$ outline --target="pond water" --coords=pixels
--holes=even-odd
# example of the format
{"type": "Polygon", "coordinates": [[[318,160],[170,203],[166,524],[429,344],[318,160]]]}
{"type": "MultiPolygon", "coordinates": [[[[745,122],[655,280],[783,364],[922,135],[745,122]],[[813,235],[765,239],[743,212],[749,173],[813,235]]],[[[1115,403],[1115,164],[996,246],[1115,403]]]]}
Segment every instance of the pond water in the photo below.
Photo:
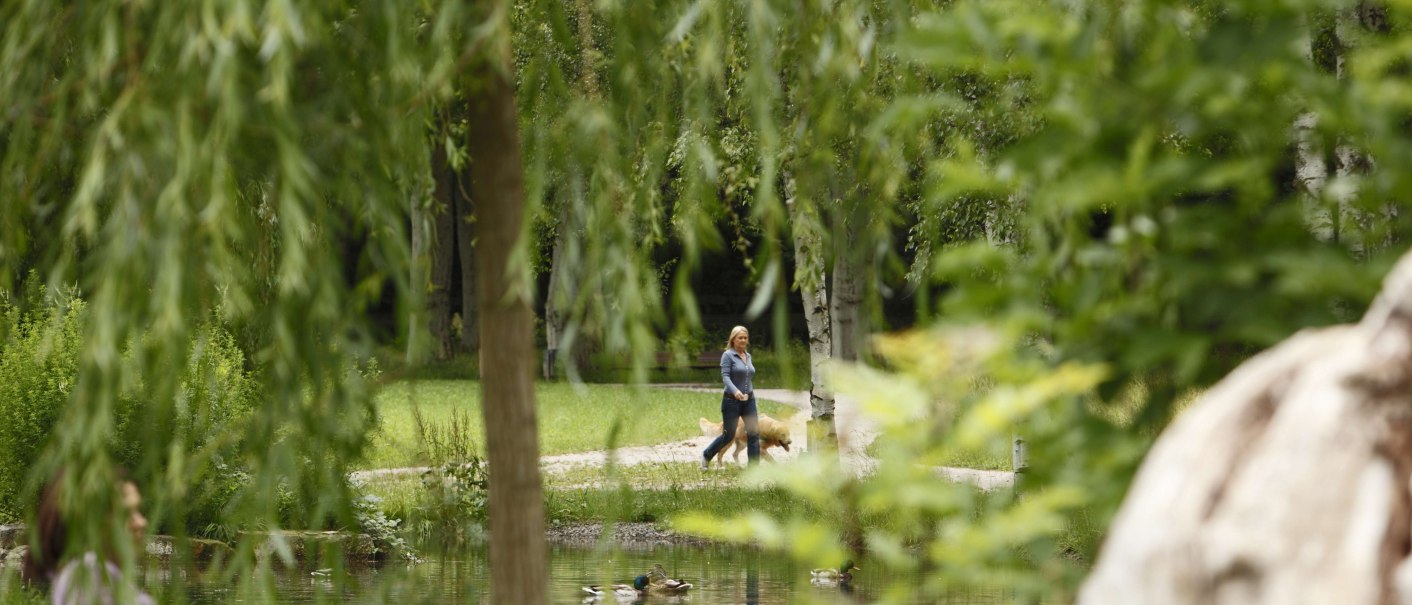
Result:
{"type": "MultiPolygon", "coordinates": [[[[828,605],[850,603],[950,603],[960,605],[982,605],[1013,602],[1013,594],[1004,589],[959,592],[938,600],[896,596],[921,582],[919,574],[891,571],[870,565],[856,573],[849,590],[810,585],[808,569],[788,559],[756,551],[718,547],[667,546],[644,550],[602,552],[579,548],[554,548],[551,552],[551,602],[556,604],[619,603],[612,595],[595,602],[580,589],[587,584],[626,583],[659,562],[673,575],[695,584],[687,598],[651,597],[645,603],[738,604],[768,605],[798,603],[828,605]]],[[[341,587],[329,578],[312,575],[309,570],[284,570],[277,573],[273,587],[280,603],[390,603],[398,605],[489,603],[487,552],[481,550],[426,555],[426,560],[415,565],[395,564],[352,570],[341,587]]],[[[186,578],[188,601],[199,604],[231,603],[240,600],[229,584],[209,573],[149,567],[144,582],[153,588],[171,583],[174,574],[186,578]]]]}

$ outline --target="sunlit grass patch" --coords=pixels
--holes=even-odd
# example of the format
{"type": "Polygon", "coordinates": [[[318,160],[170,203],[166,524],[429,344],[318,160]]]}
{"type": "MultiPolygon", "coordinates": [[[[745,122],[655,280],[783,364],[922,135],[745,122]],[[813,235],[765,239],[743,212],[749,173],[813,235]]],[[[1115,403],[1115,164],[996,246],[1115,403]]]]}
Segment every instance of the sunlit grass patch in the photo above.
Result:
{"type": "MultiPolygon", "coordinates": [[[[535,390],[541,454],[549,455],[606,449],[616,423],[616,446],[652,445],[699,436],[699,417],[720,420],[720,395],[716,393],[654,388],[638,388],[614,385],[585,385],[578,389],[566,384],[539,384],[535,390]]],[[[446,424],[457,412],[467,420],[479,454],[485,455],[479,382],[466,380],[421,380],[395,383],[384,388],[375,398],[381,424],[359,468],[387,468],[425,465],[436,462],[425,458],[413,416],[414,408],[419,410],[426,424],[446,424]]],[[[781,404],[760,401],[761,412],[785,418],[794,410],[781,404]]]]}
{"type": "Polygon", "coordinates": [[[952,447],[944,448],[940,464],[943,466],[972,469],[1010,471],[1013,465],[1012,455],[1009,445],[1004,443],[994,443],[987,449],[969,449],[958,447],[952,447]]]}
{"type": "Polygon", "coordinates": [[[403,474],[373,477],[365,480],[361,489],[366,494],[375,496],[379,499],[378,508],[391,518],[404,519],[411,518],[427,491],[422,482],[422,474],[403,474]]]}

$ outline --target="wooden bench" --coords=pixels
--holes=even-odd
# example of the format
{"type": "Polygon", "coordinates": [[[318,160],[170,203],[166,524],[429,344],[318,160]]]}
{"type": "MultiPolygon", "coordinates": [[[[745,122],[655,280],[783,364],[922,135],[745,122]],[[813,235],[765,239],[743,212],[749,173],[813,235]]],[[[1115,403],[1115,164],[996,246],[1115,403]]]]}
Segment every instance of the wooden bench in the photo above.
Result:
{"type": "MultiPolygon", "coordinates": [[[[703,369],[719,367],[720,363],[721,355],[720,351],[707,351],[698,354],[694,359],[688,358],[686,367],[694,369],[703,369]]],[[[672,353],[662,351],[657,352],[654,360],[657,368],[664,368],[671,367],[674,361],[672,353]]]]}

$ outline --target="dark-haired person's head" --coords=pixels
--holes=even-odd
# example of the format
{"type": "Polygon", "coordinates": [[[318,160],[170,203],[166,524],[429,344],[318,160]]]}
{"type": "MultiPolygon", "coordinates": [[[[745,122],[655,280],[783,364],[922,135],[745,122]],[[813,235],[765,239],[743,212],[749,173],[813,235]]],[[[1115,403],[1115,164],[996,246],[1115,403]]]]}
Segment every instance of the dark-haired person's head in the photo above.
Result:
{"type": "MultiPolygon", "coordinates": [[[[35,535],[31,539],[30,548],[23,561],[22,574],[27,582],[44,585],[49,583],[57,572],[74,553],[69,553],[72,525],[66,513],[63,500],[65,495],[65,472],[59,471],[41,491],[35,511],[34,526],[35,535]]],[[[104,498],[81,507],[79,514],[90,514],[105,510],[123,515],[126,532],[139,545],[147,528],[147,519],[141,514],[141,494],[136,484],[120,468],[113,472],[114,490],[104,498]]],[[[106,544],[104,550],[109,559],[114,559],[114,544],[106,544]]]]}

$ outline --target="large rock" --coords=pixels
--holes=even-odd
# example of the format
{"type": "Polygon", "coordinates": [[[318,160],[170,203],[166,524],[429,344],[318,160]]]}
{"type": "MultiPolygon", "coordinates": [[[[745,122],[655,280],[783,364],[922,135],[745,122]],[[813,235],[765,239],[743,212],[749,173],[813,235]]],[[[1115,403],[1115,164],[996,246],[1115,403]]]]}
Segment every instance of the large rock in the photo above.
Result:
{"type": "MultiPolygon", "coordinates": [[[[326,552],[339,552],[348,562],[365,562],[381,560],[386,555],[377,550],[371,537],[367,535],[333,531],[280,531],[276,532],[256,532],[249,534],[266,538],[256,550],[256,557],[277,556],[278,544],[283,542],[294,562],[316,560],[326,552]]],[[[0,525],[0,565],[18,564],[26,549],[26,533],[23,525],[0,525]]],[[[191,538],[188,542],[194,560],[203,562],[234,555],[234,549],[220,541],[191,538]]],[[[145,549],[149,557],[161,560],[170,559],[177,550],[172,536],[158,535],[150,538],[145,549]]]]}
{"type": "Polygon", "coordinates": [[[26,540],[25,526],[20,524],[14,524],[10,525],[0,525],[0,552],[8,551],[25,544],[26,540]]]}
{"type": "MultiPolygon", "coordinates": [[[[0,565],[17,564],[27,550],[27,534],[23,525],[0,525],[0,565]]],[[[221,556],[230,556],[234,551],[230,546],[220,541],[191,538],[188,542],[193,559],[197,561],[209,561],[221,556]]],[[[151,537],[146,544],[146,554],[152,558],[162,560],[170,559],[176,551],[173,536],[157,535],[151,537]]]]}
{"type": "Polygon", "coordinates": [[[1378,299],[1360,324],[1305,331],[1241,365],[1168,428],[1150,451],[1110,529],[1099,558],[1078,597],[1082,605],[1144,603],[1153,605],[1297,603],[1412,604],[1412,253],[1391,272],[1378,299]]]}
{"type": "MultiPolygon", "coordinates": [[[[227,558],[234,553],[234,549],[222,542],[213,540],[191,538],[187,540],[192,560],[203,562],[214,560],[218,558],[227,558]]],[[[162,560],[167,560],[174,556],[178,550],[175,540],[172,536],[158,535],[151,538],[146,545],[146,552],[149,557],[162,560]]]]}
{"type": "Polygon", "coordinates": [[[28,549],[28,545],[20,545],[0,553],[0,565],[19,568],[23,563],[23,559],[28,549]]]}

